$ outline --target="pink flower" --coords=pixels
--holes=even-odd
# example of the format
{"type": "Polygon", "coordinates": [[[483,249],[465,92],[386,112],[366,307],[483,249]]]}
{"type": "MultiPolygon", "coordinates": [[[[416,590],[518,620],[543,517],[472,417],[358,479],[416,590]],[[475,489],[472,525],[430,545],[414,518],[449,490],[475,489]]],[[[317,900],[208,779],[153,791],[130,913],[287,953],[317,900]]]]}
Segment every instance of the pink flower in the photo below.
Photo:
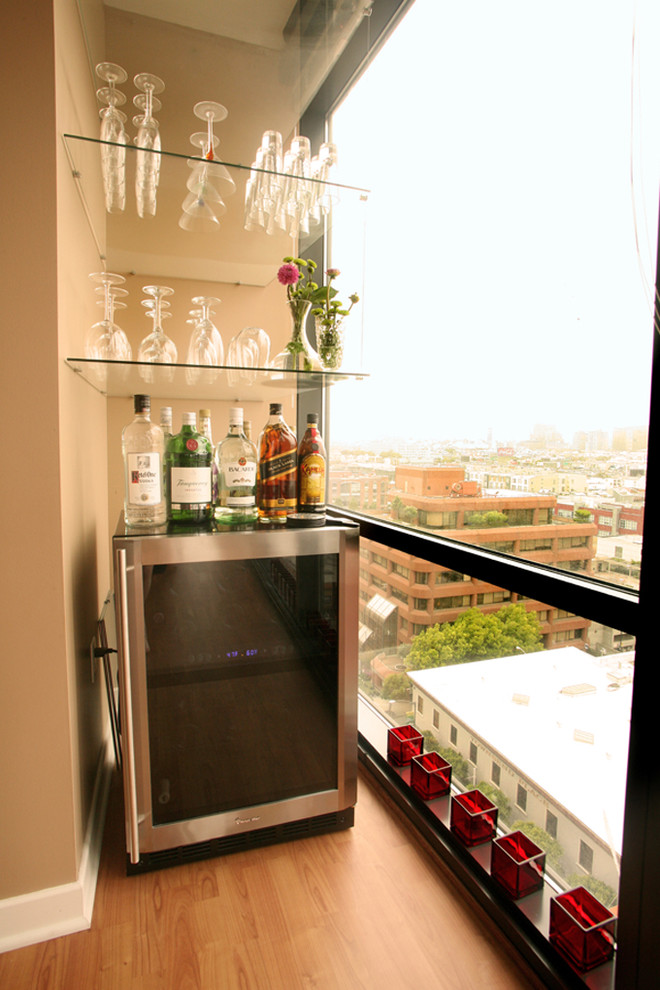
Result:
{"type": "Polygon", "coordinates": [[[297,284],[301,274],[297,266],[292,263],[284,263],[279,267],[277,274],[278,281],[285,286],[289,286],[297,284]]]}
{"type": "Polygon", "coordinates": [[[326,275],[327,275],[329,279],[333,279],[337,277],[341,274],[339,269],[331,268],[326,271],[326,275]]]}

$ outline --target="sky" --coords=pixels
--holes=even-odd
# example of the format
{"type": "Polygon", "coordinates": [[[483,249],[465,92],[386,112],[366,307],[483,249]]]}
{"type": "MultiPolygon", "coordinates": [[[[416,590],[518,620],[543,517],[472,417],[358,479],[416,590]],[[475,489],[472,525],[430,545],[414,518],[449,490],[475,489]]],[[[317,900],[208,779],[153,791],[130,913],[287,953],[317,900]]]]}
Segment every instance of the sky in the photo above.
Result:
{"type": "MultiPolygon", "coordinates": [[[[358,315],[352,313],[343,370],[365,370],[369,380],[334,387],[331,400],[333,440],[398,436],[426,439],[493,438],[498,444],[526,438],[536,423],[552,424],[570,441],[575,431],[642,425],[647,422],[653,323],[652,307],[660,179],[660,10],[656,0],[467,0],[460,4],[436,0],[417,0],[394,35],[333,117],[332,134],[338,148],[341,179],[369,187],[364,294],[358,315]]],[[[350,203],[335,207],[332,264],[343,272],[336,288],[348,295],[360,279],[362,245],[353,228],[350,203]]]]}

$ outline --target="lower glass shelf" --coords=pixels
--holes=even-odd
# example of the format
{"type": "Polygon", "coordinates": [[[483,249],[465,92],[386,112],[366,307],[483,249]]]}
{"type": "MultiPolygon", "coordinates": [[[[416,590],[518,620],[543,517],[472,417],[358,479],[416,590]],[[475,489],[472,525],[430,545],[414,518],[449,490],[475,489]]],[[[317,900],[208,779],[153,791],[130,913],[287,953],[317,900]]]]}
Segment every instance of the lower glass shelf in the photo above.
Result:
{"type": "Polygon", "coordinates": [[[109,397],[127,397],[140,392],[148,392],[152,397],[174,399],[207,398],[230,401],[271,401],[278,392],[301,392],[329,386],[343,381],[358,380],[369,377],[365,374],[339,371],[305,372],[272,368],[204,367],[182,364],[157,364],[138,362],[103,361],[70,356],[66,361],[67,365],[97,391],[109,397]]]}

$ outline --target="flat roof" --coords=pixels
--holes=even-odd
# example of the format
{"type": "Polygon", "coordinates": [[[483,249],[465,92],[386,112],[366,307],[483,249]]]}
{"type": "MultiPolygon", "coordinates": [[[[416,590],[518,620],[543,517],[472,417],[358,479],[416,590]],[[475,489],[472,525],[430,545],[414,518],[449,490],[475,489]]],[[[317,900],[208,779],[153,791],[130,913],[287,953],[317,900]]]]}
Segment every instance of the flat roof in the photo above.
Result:
{"type": "Polygon", "coordinates": [[[586,826],[617,852],[621,853],[634,663],[634,652],[594,657],[572,646],[560,649],[408,672],[415,685],[501,755],[506,762],[586,826]]]}

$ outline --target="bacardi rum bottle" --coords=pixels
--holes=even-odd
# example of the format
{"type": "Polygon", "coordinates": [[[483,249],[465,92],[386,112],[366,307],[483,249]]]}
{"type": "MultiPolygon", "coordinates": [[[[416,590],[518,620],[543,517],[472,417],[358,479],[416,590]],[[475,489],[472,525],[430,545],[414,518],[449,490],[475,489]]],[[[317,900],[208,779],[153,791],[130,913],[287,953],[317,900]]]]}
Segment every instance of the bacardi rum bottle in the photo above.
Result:
{"type": "Polygon", "coordinates": [[[304,512],[325,513],[326,455],[324,444],[318,428],[318,415],[310,412],[307,416],[307,427],[298,449],[298,512],[304,512]]]}
{"type": "Polygon", "coordinates": [[[215,464],[218,487],[214,513],[217,521],[231,525],[241,525],[252,521],[257,517],[256,496],[257,468],[257,451],[255,445],[245,436],[243,426],[243,408],[230,408],[228,435],[216,445],[215,464]]]}
{"type": "Polygon", "coordinates": [[[259,450],[257,500],[260,521],[267,522],[285,523],[288,515],[296,511],[297,499],[297,441],[294,433],[282,418],[282,404],[271,402],[269,418],[259,438],[259,450]]]}
{"type": "Polygon", "coordinates": [[[160,427],[150,421],[150,395],[139,394],[134,396],[135,419],[122,431],[122,448],[124,463],[125,483],[124,514],[126,525],[133,527],[149,527],[165,523],[167,518],[163,482],[164,435],[160,427]]]}
{"type": "Polygon", "coordinates": [[[195,412],[184,413],[181,432],[170,439],[166,455],[167,503],[168,518],[176,523],[201,523],[211,518],[212,506],[211,472],[213,453],[211,445],[207,438],[197,431],[195,412]]]}

